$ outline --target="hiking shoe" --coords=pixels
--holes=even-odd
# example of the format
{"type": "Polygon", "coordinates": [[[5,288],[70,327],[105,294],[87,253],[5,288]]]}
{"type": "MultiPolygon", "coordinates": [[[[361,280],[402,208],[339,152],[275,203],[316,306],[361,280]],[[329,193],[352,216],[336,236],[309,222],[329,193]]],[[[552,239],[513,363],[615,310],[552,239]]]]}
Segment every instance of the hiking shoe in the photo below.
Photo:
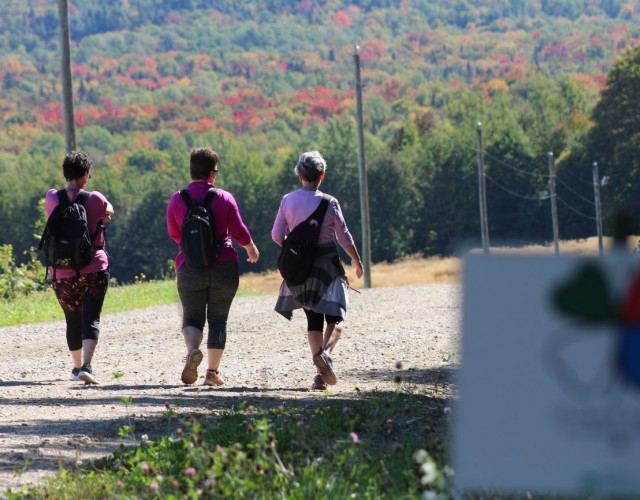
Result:
{"type": "Polygon", "coordinates": [[[318,390],[322,391],[327,389],[327,385],[324,380],[320,374],[316,374],[316,375],[312,384],[311,389],[314,390],[318,390]]]}
{"type": "Polygon", "coordinates": [[[80,368],[74,367],[71,372],[70,376],[70,380],[73,381],[78,381],[80,380],[79,376],[80,368]]]}
{"type": "Polygon", "coordinates": [[[93,376],[92,371],[91,364],[85,363],[80,369],[78,373],[78,378],[83,381],[87,384],[98,384],[97,379],[93,376]]]}
{"type": "Polygon", "coordinates": [[[208,369],[205,376],[204,385],[211,386],[220,386],[224,385],[224,379],[219,371],[215,370],[208,369]]]}
{"type": "Polygon", "coordinates": [[[323,380],[330,385],[335,385],[337,382],[337,378],[333,369],[332,365],[332,361],[329,355],[322,349],[313,356],[313,362],[319,370],[323,380]]]}
{"type": "Polygon", "coordinates": [[[203,353],[197,348],[193,348],[189,353],[186,358],[185,366],[182,372],[181,379],[184,384],[192,384],[198,379],[197,369],[203,358],[203,353]]]}

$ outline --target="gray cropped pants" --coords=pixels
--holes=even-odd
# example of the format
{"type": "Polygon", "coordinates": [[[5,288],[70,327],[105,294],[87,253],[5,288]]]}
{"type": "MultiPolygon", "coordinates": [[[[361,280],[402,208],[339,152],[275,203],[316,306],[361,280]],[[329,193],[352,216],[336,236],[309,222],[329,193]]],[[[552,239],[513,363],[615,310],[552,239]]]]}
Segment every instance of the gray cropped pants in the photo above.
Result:
{"type": "Polygon", "coordinates": [[[209,327],[207,342],[207,349],[224,349],[226,342],[226,329],[229,311],[239,285],[238,262],[219,262],[209,268],[201,269],[192,268],[186,263],[177,271],[177,287],[183,310],[183,327],[190,326],[204,331],[205,321],[209,327]]]}

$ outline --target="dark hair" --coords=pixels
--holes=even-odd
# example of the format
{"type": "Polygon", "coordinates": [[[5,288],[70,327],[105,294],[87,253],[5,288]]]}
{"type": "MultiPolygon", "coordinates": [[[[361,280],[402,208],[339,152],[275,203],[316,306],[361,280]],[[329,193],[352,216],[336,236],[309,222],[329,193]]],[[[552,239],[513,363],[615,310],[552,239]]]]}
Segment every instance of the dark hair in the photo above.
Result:
{"type": "Polygon", "coordinates": [[[313,182],[319,179],[326,169],[326,162],[318,151],[310,151],[304,153],[300,156],[295,168],[295,173],[302,176],[307,182],[313,182]]]}
{"type": "Polygon", "coordinates": [[[192,150],[190,156],[190,173],[192,180],[207,180],[212,170],[218,172],[218,156],[216,152],[209,148],[203,147],[199,147],[192,150]]]}
{"type": "Polygon", "coordinates": [[[82,178],[86,174],[88,173],[93,165],[92,161],[86,153],[81,151],[72,151],[67,153],[63,161],[62,168],[63,166],[63,175],[67,181],[71,181],[82,178]]]}

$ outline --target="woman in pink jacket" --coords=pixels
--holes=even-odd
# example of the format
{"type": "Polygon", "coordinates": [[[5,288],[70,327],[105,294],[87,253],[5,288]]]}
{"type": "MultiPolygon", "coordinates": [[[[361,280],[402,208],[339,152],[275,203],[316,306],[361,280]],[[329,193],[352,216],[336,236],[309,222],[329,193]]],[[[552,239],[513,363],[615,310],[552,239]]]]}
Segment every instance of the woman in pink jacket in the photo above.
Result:
{"type": "MultiPolygon", "coordinates": [[[[188,211],[187,206],[179,191],[171,195],[166,214],[168,234],[177,243],[180,250],[175,260],[177,276],[177,286],[183,310],[182,330],[187,350],[187,356],[181,379],[184,384],[193,384],[198,378],[197,369],[203,358],[200,346],[203,340],[203,330],[206,322],[209,328],[207,341],[208,367],[203,385],[220,386],[225,384],[219,366],[226,344],[228,314],[239,284],[238,255],[231,242],[232,237],[247,253],[247,262],[254,263],[259,260],[259,251],[242,219],[234,196],[218,188],[209,208],[213,218],[215,230],[215,240],[218,246],[215,262],[208,268],[194,268],[187,262],[182,252],[181,229],[183,221],[188,211]]],[[[190,172],[192,180],[186,189],[192,199],[200,203],[214,186],[218,173],[218,157],[216,152],[209,148],[195,148],[190,154],[190,172]]]]}
{"type": "MultiPolygon", "coordinates": [[[[114,212],[112,205],[101,193],[92,190],[84,204],[89,231],[93,238],[93,251],[90,263],[78,271],[71,269],[49,269],[50,274],[54,277],[52,285],[59,303],[65,315],[67,344],[72,357],[74,366],[71,372],[71,380],[81,380],[86,383],[97,384],[91,365],[92,360],[98,341],[101,312],[109,281],[109,266],[108,257],[104,249],[105,243],[104,227],[102,223],[110,221],[114,212]]],[[[75,200],[78,195],[84,191],[91,176],[90,170],[93,165],[87,154],[80,151],[72,151],[65,156],[62,167],[64,176],[67,182],[65,189],[59,192],[62,197],[65,193],[70,201],[75,200]]],[[[58,190],[52,189],[46,193],[45,204],[46,214],[50,215],[59,203],[58,190]]]]}

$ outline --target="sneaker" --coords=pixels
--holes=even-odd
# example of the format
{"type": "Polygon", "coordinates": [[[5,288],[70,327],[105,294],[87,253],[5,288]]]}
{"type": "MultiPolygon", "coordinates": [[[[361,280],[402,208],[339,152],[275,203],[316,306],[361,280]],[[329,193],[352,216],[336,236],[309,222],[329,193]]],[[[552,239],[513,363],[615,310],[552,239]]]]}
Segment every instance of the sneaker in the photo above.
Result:
{"type": "Polygon", "coordinates": [[[318,353],[313,356],[313,362],[319,370],[323,380],[330,385],[335,385],[337,382],[337,378],[333,369],[332,365],[332,361],[329,355],[322,348],[318,353]]]}
{"type": "Polygon", "coordinates": [[[204,385],[211,386],[220,386],[224,385],[224,379],[219,371],[215,370],[208,369],[205,376],[204,385]]]}
{"type": "Polygon", "coordinates": [[[203,353],[197,348],[193,348],[189,353],[186,358],[185,366],[182,372],[181,379],[184,384],[192,384],[198,379],[197,369],[203,358],[203,353]]]}
{"type": "Polygon", "coordinates": [[[318,390],[322,391],[327,389],[327,385],[324,380],[320,374],[316,374],[316,375],[312,384],[311,389],[314,390],[318,390]]]}
{"type": "Polygon", "coordinates": [[[79,376],[80,368],[74,367],[71,372],[70,376],[70,380],[73,381],[78,381],[80,380],[79,376]]]}
{"type": "Polygon", "coordinates": [[[91,364],[85,363],[80,369],[78,373],[78,378],[83,381],[87,384],[98,384],[97,379],[93,376],[92,371],[91,364]]]}

